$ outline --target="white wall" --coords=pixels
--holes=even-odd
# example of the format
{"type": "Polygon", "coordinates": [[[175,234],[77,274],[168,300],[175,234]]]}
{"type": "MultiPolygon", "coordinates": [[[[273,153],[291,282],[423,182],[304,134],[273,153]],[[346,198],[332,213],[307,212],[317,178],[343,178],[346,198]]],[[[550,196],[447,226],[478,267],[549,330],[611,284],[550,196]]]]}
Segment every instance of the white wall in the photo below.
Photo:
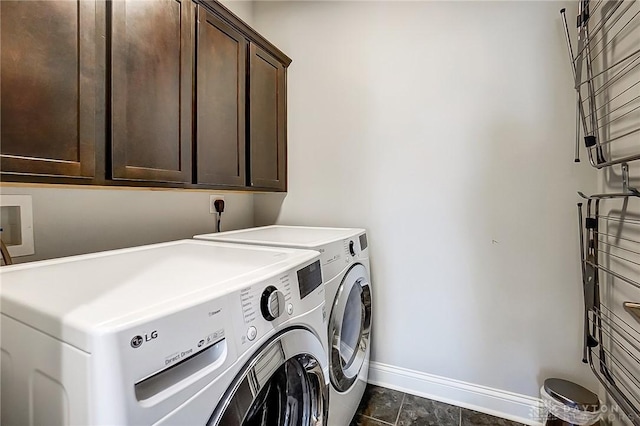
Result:
{"type": "Polygon", "coordinates": [[[246,23],[253,26],[253,16],[254,2],[246,0],[222,0],[221,2],[230,10],[239,17],[246,23]]]}
{"type": "Polygon", "coordinates": [[[557,375],[596,389],[596,381],[581,361],[582,293],[579,274],[576,204],[576,190],[593,190],[597,176],[586,166],[573,164],[574,94],[558,11],[564,4],[548,2],[257,2],[254,6],[254,26],[293,59],[288,75],[289,194],[267,194],[255,196],[255,224],[275,223],[365,227],[369,228],[375,296],[373,359],[378,362],[535,397],[543,379],[557,375]]]}
{"type": "Polygon", "coordinates": [[[218,191],[204,192],[177,190],[83,188],[11,186],[3,184],[0,194],[17,194],[32,195],[33,209],[35,255],[14,258],[15,263],[66,256],[187,238],[203,232],[215,232],[215,215],[209,213],[209,194],[220,194],[225,196],[225,212],[222,216],[222,229],[227,230],[248,227],[253,225],[253,195],[218,191]]]}

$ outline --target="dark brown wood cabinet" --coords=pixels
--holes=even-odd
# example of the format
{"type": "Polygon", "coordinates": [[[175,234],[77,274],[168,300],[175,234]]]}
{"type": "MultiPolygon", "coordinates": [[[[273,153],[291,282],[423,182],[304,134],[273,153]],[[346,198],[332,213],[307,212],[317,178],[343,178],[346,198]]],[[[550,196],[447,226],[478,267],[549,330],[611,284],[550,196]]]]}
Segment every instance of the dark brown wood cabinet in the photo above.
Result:
{"type": "Polygon", "coordinates": [[[286,69],[292,60],[215,0],[100,0],[90,1],[47,0],[43,1],[0,1],[1,27],[0,72],[1,142],[0,169],[3,180],[34,182],[234,189],[277,191],[286,191],[286,69]]]}
{"type": "Polygon", "coordinates": [[[104,42],[104,4],[99,2],[81,1],[63,1],[0,1],[0,14],[2,18],[1,33],[0,77],[1,169],[3,174],[18,175],[53,176],[91,180],[96,174],[96,152],[98,146],[104,144],[104,125],[99,104],[104,88],[104,60],[99,53],[104,42]]]}
{"type": "Polygon", "coordinates": [[[243,35],[202,6],[198,6],[196,94],[197,99],[196,140],[196,183],[242,187],[246,185],[246,161],[245,102],[247,43],[243,35]]]}
{"type": "Polygon", "coordinates": [[[250,87],[249,106],[249,119],[250,135],[249,139],[250,153],[249,159],[250,167],[250,184],[254,187],[284,191],[286,187],[286,109],[285,66],[274,57],[261,48],[252,43],[250,47],[249,76],[250,87]]]}
{"type": "Polygon", "coordinates": [[[191,0],[156,0],[152,1],[120,0],[111,3],[112,12],[111,65],[111,144],[112,178],[116,179],[187,183],[191,181],[192,147],[192,40],[195,5],[191,0]]]}

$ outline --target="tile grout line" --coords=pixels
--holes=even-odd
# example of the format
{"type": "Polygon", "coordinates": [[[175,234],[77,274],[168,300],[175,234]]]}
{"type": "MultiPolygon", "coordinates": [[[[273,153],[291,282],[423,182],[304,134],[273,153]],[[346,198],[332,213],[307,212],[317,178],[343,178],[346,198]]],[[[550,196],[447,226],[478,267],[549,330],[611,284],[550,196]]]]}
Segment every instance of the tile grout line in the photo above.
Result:
{"type": "MultiPolygon", "coordinates": [[[[476,424],[473,419],[474,413],[485,417],[491,421],[491,419],[497,419],[502,421],[497,423],[493,422],[492,425],[503,424],[513,426],[527,426],[523,424],[510,421],[506,419],[485,414],[471,410],[452,404],[447,404],[426,398],[418,397],[418,400],[424,400],[433,402],[437,404],[444,404],[458,409],[459,417],[458,425],[452,424],[455,426],[463,426],[466,424],[476,424]],[[470,418],[468,418],[466,423],[462,423],[462,410],[472,413],[470,418]]],[[[383,425],[388,426],[398,426],[399,420],[406,401],[406,397],[412,395],[404,392],[397,392],[404,394],[400,404],[395,421],[392,423],[389,421],[379,419],[370,415],[366,415],[362,413],[359,414],[360,417],[367,418],[383,425]]],[[[393,392],[393,390],[380,386],[382,389],[393,392]]],[[[485,424],[483,419],[481,423],[485,424]]]]}
{"type": "Polygon", "coordinates": [[[382,423],[386,425],[393,426],[395,426],[395,424],[390,423],[373,417],[363,414],[359,415],[362,417],[370,418],[368,419],[374,420],[377,422],[382,423]]]}
{"type": "Polygon", "coordinates": [[[396,419],[394,423],[394,426],[397,426],[400,416],[404,403],[407,394],[405,393],[403,393],[403,398],[400,405],[396,419]]]}

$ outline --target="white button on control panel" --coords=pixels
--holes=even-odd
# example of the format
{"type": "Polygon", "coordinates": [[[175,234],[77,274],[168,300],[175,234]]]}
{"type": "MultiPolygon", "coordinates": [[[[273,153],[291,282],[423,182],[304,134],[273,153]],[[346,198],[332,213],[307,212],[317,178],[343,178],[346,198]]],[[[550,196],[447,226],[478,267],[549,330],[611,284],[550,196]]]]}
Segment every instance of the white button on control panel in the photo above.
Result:
{"type": "Polygon", "coordinates": [[[257,334],[257,330],[255,326],[252,326],[248,328],[247,333],[247,337],[249,341],[253,341],[256,338],[257,334]]]}
{"type": "Polygon", "coordinates": [[[294,314],[293,313],[293,305],[290,303],[288,303],[286,307],[287,313],[290,315],[294,314]]]}

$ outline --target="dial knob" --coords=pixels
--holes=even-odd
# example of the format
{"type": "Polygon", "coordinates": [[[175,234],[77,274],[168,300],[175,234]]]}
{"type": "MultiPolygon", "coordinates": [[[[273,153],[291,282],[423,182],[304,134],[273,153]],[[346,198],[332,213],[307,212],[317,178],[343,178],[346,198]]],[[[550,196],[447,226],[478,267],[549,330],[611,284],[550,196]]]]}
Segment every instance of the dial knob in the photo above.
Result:
{"type": "Polygon", "coordinates": [[[352,239],[349,243],[349,251],[352,257],[356,255],[354,246],[354,242],[352,239]]]}
{"type": "Polygon", "coordinates": [[[267,321],[271,321],[279,317],[285,309],[285,301],[283,293],[273,286],[268,286],[263,292],[261,298],[261,311],[263,316],[267,321]]]}

